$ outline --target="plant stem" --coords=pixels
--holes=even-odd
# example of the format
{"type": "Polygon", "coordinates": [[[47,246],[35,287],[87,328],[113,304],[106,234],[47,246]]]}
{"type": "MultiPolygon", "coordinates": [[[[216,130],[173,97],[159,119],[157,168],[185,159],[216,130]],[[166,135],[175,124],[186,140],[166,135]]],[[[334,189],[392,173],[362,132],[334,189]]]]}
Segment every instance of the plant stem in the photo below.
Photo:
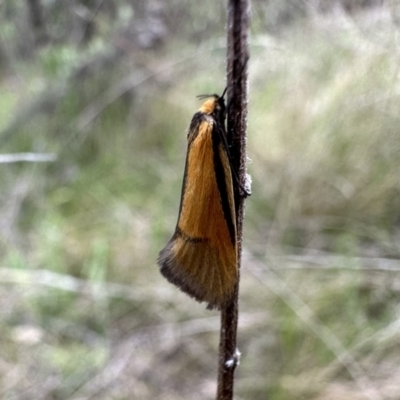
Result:
{"type": "MultiPolygon", "coordinates": [[[[240,185],[245,188],[246,170],[246,139],[247,117],[247,62],[249,58],[248,43],[249,17],[249,0],[228,0],[227,11],[227,102],[228,106],[227,125],[228,142],[231,146],[232,165],[237,173],[240,185]]],[[[236,345],[237,339],[238,306],[239,278],[232,301],[226,307],[221,310],[221,321],[217,400],[233,400],[234,384],[234,374],[236,367],[239,363],[239,353],[236,345]]],[[[238,185],[235,185],[235,201],[237,230],[238,272],[240,279],[240,268],[241,262],[244,197],[238,185]]]]}

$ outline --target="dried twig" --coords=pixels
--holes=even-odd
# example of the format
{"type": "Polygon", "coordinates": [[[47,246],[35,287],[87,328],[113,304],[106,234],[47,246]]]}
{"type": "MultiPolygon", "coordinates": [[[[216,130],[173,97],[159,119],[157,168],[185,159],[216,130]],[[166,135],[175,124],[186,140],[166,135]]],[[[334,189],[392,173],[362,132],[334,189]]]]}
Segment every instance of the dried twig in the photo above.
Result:
{"type": "MultiPolygon", "coordinates": [[[[246,151],[245,153],[247,117],[247,61],[249,57],[248,48],[249,8],[249,0],[228,0],[227,29],[227,76],[228,98],[228,122],[227,129],[228,141],[231,145],[231,154],[233,162],[233,168],[237,172],[241,185],[245,187],[246,151]]],[[[237,336],[238,306],[238,284],[232,300],[226,307],[221,310],[221,325],[219,355],[218,387],[217,400],[229,400],[233,398],[234,374],[236,367],[239,363],[240,354],[236,346],[237,336]]],[[[244,201],[243,193],[237,188],[235,196],[238,248],[238,268],[240,272],[242,239],[242,232],[244,201]]]]}
{"type": "Polygon", "coordinates": [[[27,162],[52,162],[56,160],[57,156],[51,153],[13,153],[11,154],[0,154],[0,164],[6,163],[27,162]]]}

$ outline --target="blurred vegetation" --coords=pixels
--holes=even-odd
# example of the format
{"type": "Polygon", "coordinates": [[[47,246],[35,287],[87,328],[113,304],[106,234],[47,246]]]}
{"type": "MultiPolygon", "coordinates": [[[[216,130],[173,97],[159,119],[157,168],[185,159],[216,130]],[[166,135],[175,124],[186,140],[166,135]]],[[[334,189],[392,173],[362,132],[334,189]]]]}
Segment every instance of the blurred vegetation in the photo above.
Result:
{"type": "MultiPolygon", "coordinates": [[[[55,399],[213,399],[215,395],[219,316],[186,297],[162,278],[155,263],[158,254],[176,224],[186,147],[185,129],[199,104],[195,95],[224,90],[225,4],[209,0],[205,2],[138,0],[126,1],[79,0],[64,2],[38,0],[0,1],[0,143],[3,155],[24,152],[57,154],[56,162],[0,164],[0,355],[0,397],[8,400],[55,399]]],[[[400,216],[399,61],[400,10],[395,1],[360,0],[272,1],[254,0],[252,6],[248,155],[254,190],[246,205],[239,341],[242,358],[236,381],[237,399],[299,400],[398,399],[399,383],[400,216]]]]}

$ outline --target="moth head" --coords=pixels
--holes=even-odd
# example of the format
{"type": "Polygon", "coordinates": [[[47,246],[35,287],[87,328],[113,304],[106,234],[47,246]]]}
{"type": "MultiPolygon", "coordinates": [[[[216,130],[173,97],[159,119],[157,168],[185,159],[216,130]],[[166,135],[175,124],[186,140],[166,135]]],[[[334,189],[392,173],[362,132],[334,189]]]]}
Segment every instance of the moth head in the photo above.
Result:
{"type": "Polygon", "coordinates": [[[202,99],[206,99],[202,105],[199,111],[205,114],[212,115],[225,115],[226,108],[225,103],[224,97],[226,90],[225,90],[222,96],[216,95],[218,94],[207,95],[203,95],[197,96],[197,98],[202,99]]]}

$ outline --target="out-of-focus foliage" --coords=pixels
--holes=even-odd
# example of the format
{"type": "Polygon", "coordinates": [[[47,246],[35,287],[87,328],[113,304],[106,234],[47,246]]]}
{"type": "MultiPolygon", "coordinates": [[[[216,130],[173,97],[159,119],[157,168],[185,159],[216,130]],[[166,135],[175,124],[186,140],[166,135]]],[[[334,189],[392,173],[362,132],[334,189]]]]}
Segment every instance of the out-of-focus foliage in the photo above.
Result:
{"type": "MultiPolygon", "coordinates": [[[[53,162],[0,164],[0,397],[6,399],[214,399],[215,393],[219,321],[218,313],[206,310],[165,281],[158,272],[155,259],[176,224],[186,147],[185,131],[198,105],[195,95],[223,91],[225,59],[225,3],[209,0],[201,2],[140,0],[124,1],[81,0],[67,1],[32,0],[20,1],[0,1],[0,153],[52,153],[58,158],[53,162]]],[[[325,400],[398,399],[400,266],[399,259],[400,175],[398,121],[399,9],[395,1],[362,0],[268,1],[252,1],[249,123],[248,138],[249,170],[253,179],[253,195],[247,200],[241,294],[239,341],[242,358],[236,381],[237,398],[282,400],[307,399],[325,400]]]]}

